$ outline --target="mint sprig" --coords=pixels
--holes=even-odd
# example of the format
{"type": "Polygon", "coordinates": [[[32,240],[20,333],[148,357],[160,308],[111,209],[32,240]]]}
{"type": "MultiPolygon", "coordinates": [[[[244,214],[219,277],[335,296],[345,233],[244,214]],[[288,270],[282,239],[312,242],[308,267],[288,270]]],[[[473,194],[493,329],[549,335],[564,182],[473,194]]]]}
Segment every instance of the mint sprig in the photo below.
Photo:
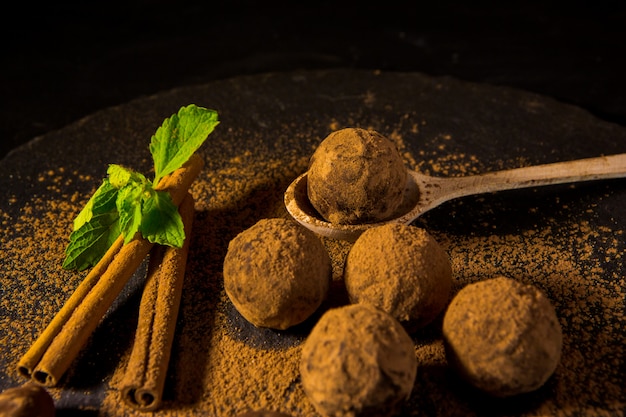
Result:
{"type": "Polygon", "coordinates": [[[162,126],[158,128],[150,143],[150,151],[153,157],[155,170],[155,176],[154,183],[157,184],[161,178],[173,172],[184,164],[203,143],[219,122],[217,113],[194,105],[181,108],[178,113],[165,120],[162,126]]]}
{"type": "Polygon", "coordinates": [[[191,104],[181,108],[177,113],[166,119],[153,136],[149,147],[154,163],[155,178],[152,182],[142,174],[116,164],[109,165],[105,179],[75,219],[62,268],[83,270],[97,263],[121,233],[126,244],[138,233],[150,242],[175,247],[182,247],[185,237],[183,224],[177,208],[168,193],[154,189],[160,180],[182,166],[199,148],[219,123],[217,112],[191,104]]]}

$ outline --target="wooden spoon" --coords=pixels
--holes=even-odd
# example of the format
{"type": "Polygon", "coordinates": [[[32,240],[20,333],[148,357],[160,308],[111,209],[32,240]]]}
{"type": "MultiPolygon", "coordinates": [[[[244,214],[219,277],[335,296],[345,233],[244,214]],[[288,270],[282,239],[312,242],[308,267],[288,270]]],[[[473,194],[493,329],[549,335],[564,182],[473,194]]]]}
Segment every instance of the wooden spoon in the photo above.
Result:
{"type": "Polygon", "coordinates": [[[366,229],[392,222],[407,224],[411,223],[421,215],[447,201],[460,197],[500,191],[557,184],[626,177],[626,153],[615,155],[598,157],[490,172],[485,174],[460,177],[435,177],[408,170],[408,175],[403,204],[390,219],[376,223],[358,224],[335,224],[325,221],[310,203],[307,192],[307,173],[302,174],[295,179],[286,190],[284,198],[286,209],[296,221],[319,235],[342,240],[354,241],[366,229]]]}

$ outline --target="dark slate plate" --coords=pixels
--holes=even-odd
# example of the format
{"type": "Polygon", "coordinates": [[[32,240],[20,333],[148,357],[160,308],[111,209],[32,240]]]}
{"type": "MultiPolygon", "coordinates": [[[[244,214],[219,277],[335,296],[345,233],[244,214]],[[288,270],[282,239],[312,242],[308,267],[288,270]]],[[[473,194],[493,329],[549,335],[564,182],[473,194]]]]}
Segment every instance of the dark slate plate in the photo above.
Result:
{"type": "MultiPolygon", "coordinates": [[[[0,385],[2,389],[24,382],[14,372],[15,361],[60,307],[82,275],[59,269],[69,229],[55,232],[44,241],[28,240],[40,236],[36,228],[53,221],[47,201],[84,201],[105,174],[108,163],[124,164],[144,172],[150,171],[149,139],[162,120],[190,102],[219,111],[221,123],[201,151],[207,162],[202,178],[218,171],[226,189],[251,172],[237,169],[245,158],[273,160],[261,171],[253,172],[245,197],[216,208],[211,205],[219,199],[209,186],[195,191],[208,199],[198,205],[186,294],[181,309],[180,340],[208,343],[201,335],[188,335],[184,323],[206,314],[207,322],[219,315],[226,317],[223,331],[257,349],[280,351],[300,344],[315,318],[292,331],[280,332],[258,329],[246,323],[229,303],[220,301],[220,265],[229,239],[261,218],[275,215],[282,202],[282,192],[296,175],[306,169],[306,159],[320,141],[334,129],[349,126],[369,127],[399,140],[412,164],[435,175],[457,175],[626,152],[626,128],[597,119],[583,110],[548,98],[507,88],[473,84],[446,77],[434,78],[417,73],[336,70],[277,73],[236,78],[170,91],[104,110],[57,131],[35,139],[0,161],[0,211],[4,233],[0,261],[2,267],[1,306],[0,385]],[[205,264],[213,262],[213,276],[207,277],[205,264]]],[[[565,185],[465,198],[444,204],[415,222],[433,233],[451,254],[457,287],[499,272],[540,285],[554,302],[565,332],[564,364],[540,391],[508,401],[491,401],[463,385],[444,365],[422,366],[411,400],[406,405],[405,412],[420,410],[421,415],[485,414],[489,409],[492,415],[535,415],[545,411],[566,410],[572,415],[586,415],[594,410],[612,410],[623,401],[621,390],[624,350],[623,313],[624,288],[623,233],[626,223],[626,180],[609,180],[572,186],[565,185]],[[561,276],[560,252],[579,280],[570,285],[584,288],[583,295],[566,286],[570,276],[561,276]],[[556,248],[554,275],[542,256],[531,251],[538,246],[556,248]],[[498,252],[490,253],[489,241],[498,242],[498,252]],[[579,311],[570,310],[577,303],[585,306],[579,311]],[[563,369],[574,362],[578,371],[563,369]]],[[[123,292],[58,388],[53,388],[59,415],[94,414],[107,394],[110,377],[131,343],[142,276],[140,270],[123,292]]],[[[176,380],[167,381],[165,411],[175,416],[178,402],[176,380]]],[[[414,337],[419,348],[438,340],[437,323],[414,337]]],[[[57,205],[51,211],[69,225],[77,207],[57,205]]],[[[207,415],[199,386],[193,399],[199,415],[207,415]]],[[[181,345],[174,345],[174,358],[183,354],[181,345]]],[[[253,401],[234,408],[259,407],[253,401]]]]}

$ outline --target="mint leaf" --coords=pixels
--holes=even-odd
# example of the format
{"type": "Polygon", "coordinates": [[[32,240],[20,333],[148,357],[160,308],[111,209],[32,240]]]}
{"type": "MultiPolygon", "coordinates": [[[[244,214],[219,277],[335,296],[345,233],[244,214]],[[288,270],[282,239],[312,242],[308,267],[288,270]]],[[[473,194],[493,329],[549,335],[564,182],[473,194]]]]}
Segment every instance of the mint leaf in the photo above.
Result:
{"type": "Polygon", "coordinates": [[[144,237],[152,243],[177,247],[182,247],[185,237],[184,226],[177,207],[173,202],[169,193],[160,191],[155,191],[150,198],[145,200],[143,206],[143,218],[140,229],[144,237]]]}
{"type": "Polygon", "coordinates": [[[114,188],[120,189],[126,185],[131,179],[132,175],[132,171],[120,165],[110,164],[107,170],[109,181],[114,188]]]}
{"type": "Polygon", "coordinates": [[[107,213],[94,214],[89,221],[85,223],[79,228],[71,233],[70,238],[70,242],[65,252],[66,256],[62,266],[67,269],[72,269],[83,270],[96,264],[102,257],[120,234],[119,222],[118,221],[119,217],[117,211],[105,212],[107,213]]]}
{"type": "Polygon", "coordinates": [[[153,182],[156,186],[161,178],[173,172],[182,166],[203,143],[209,135],[219,123],[217,112],[191,104],[180,109],[178,113],[165,120],[152,137],[149,149],[154,159],[155,177],[153,182]]]}
{"type": "Polygon", "coordinates": [[[84,224],[89,222],[94,214],[102,214],[116,209],[117,189],[111,185],[108,179],[104,179],[101,185],[95,192],[75,219],[73,225],[73,231],[81,228],[84,224]]]}
{"type": "Polygon", "coordinates": [[[159,180],[182,166],[202,144],[219,123],[216,111],[192,105],[181,108],[178,113],[165,120],[152,137],[149,148],[154,160],[155,179],[151,183],[144,175],[119,165],[113,164],[109,165],[106,178],[75,219],[63,266],[68,269],[84,269],[97,263],[121,233],[124,237],[125,244],[129,242],[137,232],[141,232],[143,237],[153,243],[178,247],[182,247],[185,237],[184,228],[177,208],[173,203],[168,192],[155,192],[153,184],[158,184],[159,180]]]}
{"type": "Polygon", "coordinates": [[[130,169],[124,167],[120,165],[112,164],[108,168],[107,172],[109,176],[109,181],[114,188],[120,189],[131,183],[140,184],[148,184],[149,182],[146,177],[141,174],[130,169]]]}
{"type": "Polygon", "coordinates": [[[153,189],[152,183],[141,174],[117,165],[111,165],[109,169],[109,180],[114,186],[121,187],[118,192],[116,202],[121,232],[124,236],[124,243],[129,243],[137,232],[141,232],[143,237],[153,243],[171,246],[181,247],[185,237],[183,225],[176,206],[172,201],[168,192],[158,192],[153,189]]]}
{"type": "Polygon", "coordinates": [[[124,242],[127,243],[131,241],[135,234],[139,229],[142,219],[142,202],[144,198],[145,186],[148,185],[135,182],[129,182],[124,187],[119,190],[116,204],[120,219],[120,227],[121,231],[124,236],[124,242]]]}

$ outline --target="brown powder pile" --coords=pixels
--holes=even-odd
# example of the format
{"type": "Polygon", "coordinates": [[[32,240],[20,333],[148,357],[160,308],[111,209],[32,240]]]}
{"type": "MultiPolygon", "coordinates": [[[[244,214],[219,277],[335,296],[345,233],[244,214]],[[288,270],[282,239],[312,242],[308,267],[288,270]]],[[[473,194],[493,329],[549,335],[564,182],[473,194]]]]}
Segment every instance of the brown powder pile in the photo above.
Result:
{"type": "MultiPolygon", "coordinates": [[[[402,415],[477,416],[486,414],[530,416],[615,415],[623,411],[624,303],[626,296],[623,257],[624,231],[609,222],[598,222],[593,213],[577,213],[556,194],[551,200],[558,212],[554,218],[542,215],[539,209],[528,208],[529,223],[512,228],[496,216],[500,199],[489,197],[465,200],[443,206],[416,222],[430,232],[451,258],[454,292],[471,282],[502,274],[540,287],[554,304],[564,335],[561,363],[545,386],[521,399],[494,402],[479,395],[462,383],[447,366],[438,320],[413,336],[419,368],[411,398],[401,411],[402,415]]],[[[280,332],[256,329],[239,316],[223,291],[222,266],[228,243],[235,235],[262,218],[287,216],[281,199],[289,182],[304,170],[317,143],[314,139],[295,138],[309,143],[309,150],[293,150],[288,144],[289,137],[278,137],[274,147],[259,143],[233,152],[237,155],[227,160],[207,159],[203,173],[191,190],[196,202],[195,226],[163,406],[154,416],[229,416],[252,409],[278,410],[296,416],[318,416],[301,387],[299,365],[301,345],[313,323],[307,322],[292,331],[280,332]]],[[[0,317],[0,355],[4,369],[10,369],[51,319],[84,275],[60,269],[72,220],[90,193],[68,194],[61,190],[88,183],[94,189],[98,181],[59,169],[39,176],[47,191],[24,202],[10,195],[8,207],[0,213],[4,233],[0,239],[5,274],[0,275],[0,305],[6,313],[0,317]]],[[[144,416],[122,404],[117,389],[128,360],[138,299],[132,287],[118,306],[105,319],[106,323],[59,387],[50,390],[60,406],[77,397],[84,398],[83,409],[96,410],[100,416],[144,416]],[[105,393],[93,387],[104,380],[105,393]]],[[[381,120],[366,127],[388,134],[398,145],[408,165],[446,176],[482,171],[481,160],[471,155],[460,155],[445,146],[450,142],[442,137],[443,150],[421,155],[417,163],[402,142],[401,129],[381,120]]],[[[333,284],[328,305],[346,303],[340,278],[350,244],[323,239],[333,262],[333,284]]],[[[357,125],[353,119],[337,125],[357,125]]],[[[294,131],[293,126],[285,126],[284,131],[294,131]]],[[[397,123],[411,123],[404,118],[397,123]]],[[[518,165],[514,160],[505,165],[518,165]]]]}

